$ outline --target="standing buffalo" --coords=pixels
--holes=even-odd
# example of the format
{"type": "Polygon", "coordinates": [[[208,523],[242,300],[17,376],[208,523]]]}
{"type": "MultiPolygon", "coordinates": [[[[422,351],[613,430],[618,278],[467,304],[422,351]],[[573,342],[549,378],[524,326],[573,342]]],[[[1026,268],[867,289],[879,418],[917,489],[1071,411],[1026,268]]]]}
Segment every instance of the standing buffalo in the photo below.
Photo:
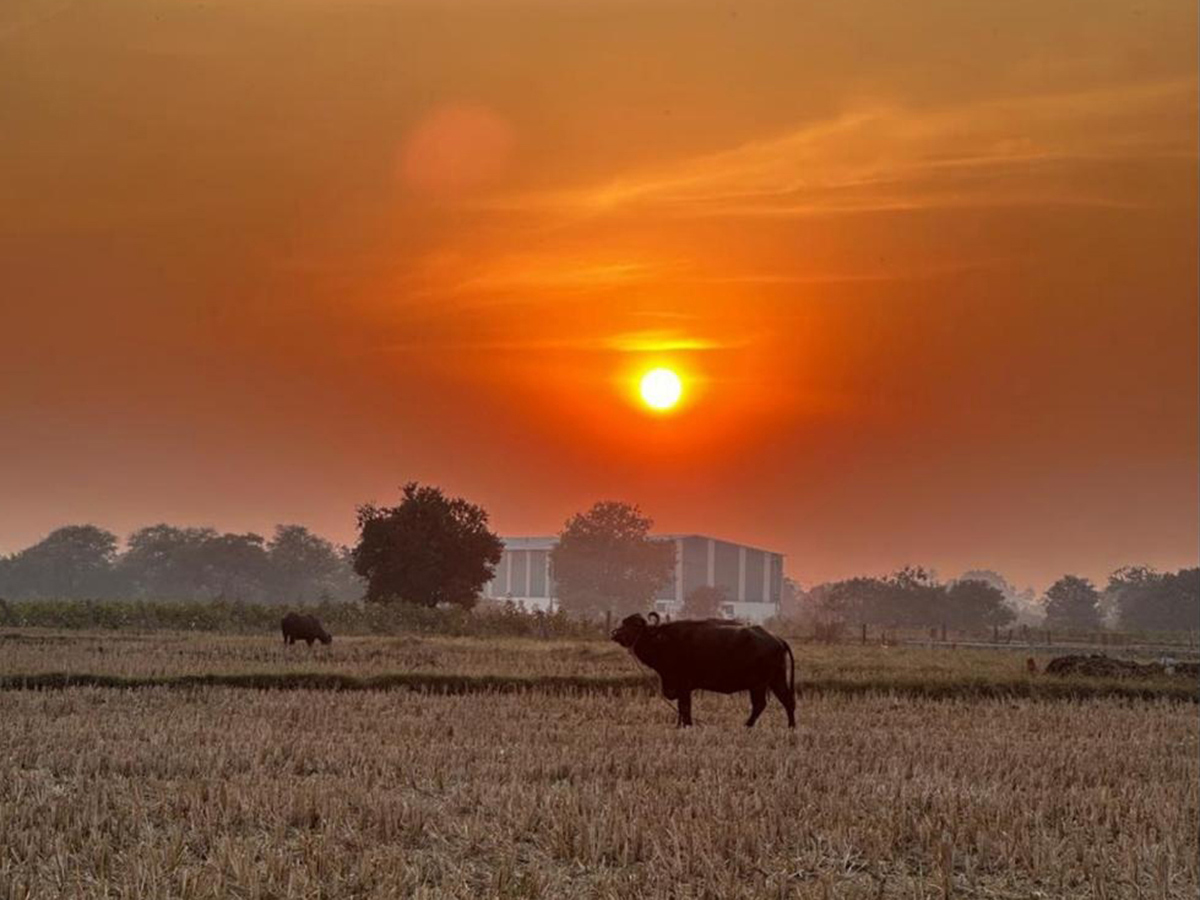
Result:
{"type": "Polygon", "coordinates": [[[315,616],[291,612],[284,616],[281,622],[281,628],[285,644],[292,644],[299,640],[305,641],[310,648],[316,639],[326,646],[332,642],[332,638],[315,616]]]}
{"type": "Polygon", "coordinates": [[[790,729],[795,727],[794,657],[788,643],[757,626],[747,626],[719,619],[692,621],[686,620],[661,624],[656,614],[650,613],[650,621],[637,614],[626,617],[612,634],[612,639],[629,650],[642,662],[656,671],[661,678],[663,695],[669,700],[678,700],[679,725],[691,726],[691,692],[699,689],[731,694],[748,689],[751,699],[751,713],[745,724],[751,728],[766,707],[768,689],[774,693],[786,710],[790,729]]]}

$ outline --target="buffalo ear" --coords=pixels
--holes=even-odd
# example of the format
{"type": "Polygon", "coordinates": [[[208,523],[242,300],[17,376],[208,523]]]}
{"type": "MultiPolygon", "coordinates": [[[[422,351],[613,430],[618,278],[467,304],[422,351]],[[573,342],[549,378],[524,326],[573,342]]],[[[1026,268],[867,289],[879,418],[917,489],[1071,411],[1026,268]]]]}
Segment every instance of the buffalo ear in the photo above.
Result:
{"type": "Polygon", "coordinates": [[[652,611],[647,614],[647,621],[649,625],[653,627],[659,625],[661,620],[659,615],[656,611],[652,611]]]}

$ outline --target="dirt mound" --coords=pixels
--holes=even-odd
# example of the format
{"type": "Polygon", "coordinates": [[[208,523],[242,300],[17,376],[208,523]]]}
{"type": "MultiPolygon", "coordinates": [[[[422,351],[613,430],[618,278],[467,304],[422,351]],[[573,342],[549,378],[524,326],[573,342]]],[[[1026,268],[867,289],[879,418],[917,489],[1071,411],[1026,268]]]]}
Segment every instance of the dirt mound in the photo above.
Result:
{"type": "Polygon", "coordinates": [[[1171,661],[1167,662],[1140,663],[1133,661],[1113,658],[1098,654],[1090,655],[1072,655],[1055,658],[1045,666],[1045,673],[1059,676],[1080,675],[1099,677],[1138,678],[1157,677],[1165,675],[1177,675],[1193,677],[1200,676],[1200,663],[1171,661]]]}

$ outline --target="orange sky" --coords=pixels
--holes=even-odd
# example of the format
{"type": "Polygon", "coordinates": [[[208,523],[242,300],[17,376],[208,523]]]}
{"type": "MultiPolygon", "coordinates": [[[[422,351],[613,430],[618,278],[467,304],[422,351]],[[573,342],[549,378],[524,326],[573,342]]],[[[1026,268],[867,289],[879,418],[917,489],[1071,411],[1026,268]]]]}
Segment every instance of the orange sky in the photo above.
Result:
{"type": "Polygon", "coordinates": [[[1066,570],[1099,578],[1125,562],[1194,566],[1197,554],[1197,15],[1194,2],[889,2],[516,0],[9,0],[0,12],[0,552],[15,550],[63,522],[93,521],[121,532],[155,521],[262,530],[292,520],[348,541],[356,502],[390,502],[406,479],[434,482],[485,505],[501,533],[546,533],[598,498],[634,499],[667,531],[700,531],[785,551],[789,573],[806,583],[922,562],[947,577],[983,565],[1040,588],[1066,570]],[[652,418],[629,401],[634,375],[659,362],[677,366],[689,383],[679,414],[652,418]]]}

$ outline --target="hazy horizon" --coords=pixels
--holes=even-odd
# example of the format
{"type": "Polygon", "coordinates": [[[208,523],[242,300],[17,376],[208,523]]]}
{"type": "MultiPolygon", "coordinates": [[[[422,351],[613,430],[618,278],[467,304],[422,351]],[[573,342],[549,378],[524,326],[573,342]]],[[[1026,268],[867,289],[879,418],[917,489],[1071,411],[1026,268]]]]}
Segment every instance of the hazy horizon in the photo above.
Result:
{"type": "Polygon", "coordinates": [[[0,11],[0,201],[0,553],[16,551],[61,525],[90,522],[120,534],[158,522],[267,533],[276,522],[299,522],[338,542],[351,542],[357,503],[396,503],[401,483],[416,479],[483,505],[497,534],[556,534],[569,516],[604,498],[637,502],[661,531],[706,533],[786,553],[788,574],[805,584],[923,564],[947,577],[984,567],[1041,590],[1065,572],[1102,580],[1119,565],[1196,566],[1200,541],[1200,365],[1197,347],[1198,90],[1195,4],[1098,2],[1079,9],[1023,1],[985,9],[938,1],[904,9],[873,0],[823,7],[759,0],[736,4],[599,0],[214,2],[189,6],[122,0],[102,5],[16,0],[0,11]],[[650,415],[632,396],[637,373],[660,363],[680,371],[685,395],[677,412],[650,415]]]}

